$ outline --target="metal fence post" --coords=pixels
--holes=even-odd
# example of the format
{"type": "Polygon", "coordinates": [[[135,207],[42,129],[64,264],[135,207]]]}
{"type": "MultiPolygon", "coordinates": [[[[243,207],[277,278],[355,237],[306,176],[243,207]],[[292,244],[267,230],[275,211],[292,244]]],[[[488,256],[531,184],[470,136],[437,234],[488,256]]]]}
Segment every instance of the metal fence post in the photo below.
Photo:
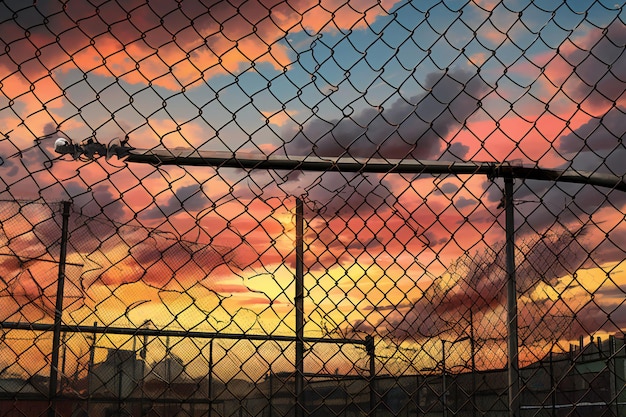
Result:
{"type": "Polygon", "coordinates": [[[508,352],[508,393],[509,417],[519,417],[520,415],[518,348],[518,329],[517,304],[515,252],[515,231],[513,197],[513,177],[505,177],[504,181],[505,185],[504,195],[505,203],[506,251],[507,296],[508,352]]]}
{"type": "Polygon", "coordinates": [[[304,375],[304,314],[303,297],[304,299],[303,269],[304,239],[303,202],[301,198],[296,198],[296,250],[295,295],[294,302],[295,306],[296,320],[295,328],[296,332],[296,370],[295,377],[296,413],[296,417],[303,417],[304,413],[303,395],[304,375]]]}
{"type": "Polygon", "coordinates": [[[441,340],[442,346],[442,358],[441,362],[442,374],[442,390],[440,400],[441,401],[443,417],[447,417],[448,413],[447,400],[447,390],[446,371],[447,373],[446,366],[446,359],[445,342],[447,342],[443,339],[441,340]]]}
{"type": "Polygon", "coordinates": [[[554,346],[552,346],[549,353],[549,369],[550,387],[551,391],[550,395],[551,399],[551,416],[554,417],[556,416],[556,410],[557,398],[556,394],[557,390],[557,386],[556,379],[554,373],[554,369],[553,354],[554,346]]]}
{"type": "Polygon", "coordinates": [[[71,203],[67,201],[63,202],[62,217],[62,224],[58,273],[54,320],[54,324],[52,346],[49,383],[49,397],[50,405],[48,411],[48,417],[54,417],[56,414],[56,400],[58,371],[60,344],[64,291],[65,271],[67,251],[68,228],[71,203]]]}
{"type": "MultiPolygon", "coordinates": [[[[96,338],[96,332],[94,331],[91,337],[91,343],[89,349],[89,358],[87,372],[87,414],[90,415],[91,411],[91,400],[93,393],[93,374],[95,358],[96,338]]],[[[94,329],[98,326],[98,322],[94,322],[93,326],[94,329]]]]}
{"type": "Polygon", "coordinates": [[[615,339],[614,335],[610,335],[608,340],[609,348],[608,368],[609,378],[609,391],[611,408],[615,415],[619,415],[619,405],[617,392],[616,369],[616,346],[615,339]]]}
{"type": "Polygon", "coordinates": [[[369,386],[369,417],[374,417],[376,413],[377,403],[376,405],[377,398],[375,382],[376,369],[375,364],[375,346],[374,339],[371,335],[367,335],[365,339],[365,343],[366,351],[369,357],[369,378],[368,382],[369,386]]]}
{"type": "Polygon", "coordinates": [[[473,310],[471,306],[469,309],[470,331],[470,343],[471,363],[472,385],[471,403],[472,405],[472,417],[476,416],[477,407],[476,400],[476,391],[477,387],[476,374],[476,349],[475,345],[474,324],[473,310]]]}
{"type": "Polygon", "coordinates": [[[213,373],[213,353],[214,339],[212,338],[209,342],[209,361],[207,373],[207,394],[209,403],[208,406],[208,417],[212,417],[213,415],[213,373]]]}
{"type": "Polygon", "coordinates": [[[624,405],[626,405],[626,336],[623,336],[619,347],[616,352],[615,363],[615,371],[616,387],[617,391],[616,394],[616,401],[618,405],[618,409],[616,411],[624,410],[624,405]]]}
{"type": "Polygon", "coordinates": [[[268,417],[273,417],[273,398],[274,394],[273,385],[273,372],[270,364],[269,375],[268,373],[269,387],[268,403],[269,413],[268,417]]]}

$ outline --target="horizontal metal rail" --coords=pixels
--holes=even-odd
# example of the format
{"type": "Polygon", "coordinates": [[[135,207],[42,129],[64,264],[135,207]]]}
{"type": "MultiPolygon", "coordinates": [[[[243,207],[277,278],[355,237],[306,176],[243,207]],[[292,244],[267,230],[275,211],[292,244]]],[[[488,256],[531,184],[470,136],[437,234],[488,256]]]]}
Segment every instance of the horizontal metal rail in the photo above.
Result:
{"type": "MultiPolygon", "coordinates": [[[[275,335],[241,334],[213,332],[159,329],[139,328],[130,328],[103,326],[67,325],[61,325],[61,332],[73,333],[106,334],[128,335],[133,336],[182,337],[186,338],[246,340],[262,341],[295,342],[299,339],[295,336],[275,335]]],[[[15,322],[2,322],[0,325],[0,330],[8,329],[11,330],[25,330],[46,332],[53,330],[54,324],[15,322]]],[[[322,343],[343,344],[366,345],[369,341],[361,339],[333,338],[326,338],[304,337],[303,340],[306,343],[322,343]]]]}
{"type": "Polygon", "coordinates": [[[445,161],[431,161],[423,160],[341,157],[293,156],[235,153],[220,151],[202,151],[182,148],[172,149],[130,149],[125,152],[127,163],[145,163],[154,165],[203,166],[249,169],[320,171],[327,171],[369,173],[443,174],[469,175],[476,174],[486,175],[491,178],[515,178],[548,181],[556,181],[601,186],[626,192],[626,183],[623,177],[611,174],[576,170],[571,168],[563,170],[524,166],[510,163],[445,161]]]}
{"type": "MultiPolygon", "coordinates": [[[[122,398],[123,404],[156,404],[160,405],[165,404],[221,404],[229,400],[219,399],[184,397],[150,397],[131,396],[122,398]]],[[[95,404],[116,404],[120,402],[120,398],[111,396],[85,395],[79,394],[64,393],[54,396],[59,403],[70,402],[87,402],[95,404]]],[[[17,393],[0,392],[0,400],[25,401],[39,402],[48,403],[50,398],[42,394],[15,392],[17,393]]]]}
{"type": "Polygon", "coordinates": [[[91,160],[99,156],[111,157],[116,156],[131,163],[141,163],[154,165],[199,166],[222,167],[248,169],[317,171],[322,172],[330,171],[341,172],[370,173],[441,174],[472,175],[479,174],[494,178],[513,178],[548,181],[556,181],[601,186],[626,192],[626,183],[623,176],[605,173],[578,170],[570,168],[562,170],[517,164],[506,161],[501,163],[492,162],[438,161],[405,159],[361,158],[349,156],[323,157],[313,155],[295,156],[276,154],[267,155],[259,153],[198,150],[191,148],[179,148],[167,149],[163,148],[139,149],[128,146],[127,141],[105,145],[92,138],[79,144],[73,144],[62,138],[55,143],[55,152],[64,155],[71,155],[74,159],[91,160]]]}

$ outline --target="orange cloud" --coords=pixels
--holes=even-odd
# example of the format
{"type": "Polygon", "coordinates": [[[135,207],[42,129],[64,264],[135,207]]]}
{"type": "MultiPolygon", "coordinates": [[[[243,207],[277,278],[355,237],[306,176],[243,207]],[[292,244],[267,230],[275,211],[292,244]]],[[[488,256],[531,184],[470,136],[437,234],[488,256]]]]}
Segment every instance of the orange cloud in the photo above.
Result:
{"type": "Polygon", "coordinates": [[[495,9],[495,7],[499,5],[501,3],[497,0],[472,0],[472,2],[476,4],[479,7],[485,10],[491,11],[495,9]]]}
{"type": "Polygon", "coordinates": [[[285,111],[278,111],[276,112],[268,111],[261,112],[271,124],[278,126],[283,126],[293,120],[291,115],[285,111]]]}

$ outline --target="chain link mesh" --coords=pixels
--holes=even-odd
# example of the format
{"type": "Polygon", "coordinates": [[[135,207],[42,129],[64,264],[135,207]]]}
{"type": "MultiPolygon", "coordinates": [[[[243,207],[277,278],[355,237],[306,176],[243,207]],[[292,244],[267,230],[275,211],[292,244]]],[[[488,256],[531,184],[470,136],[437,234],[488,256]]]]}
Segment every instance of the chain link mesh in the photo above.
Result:
{"type": "Polygon", "coordinates": [[[373,416],[621,416],[626,412],[626,329],[624,114],[626,25],[623,4],[606,1],[273,1],[21,1],[0,1],[0,271],[0,417],[43,416],[373,416]]]}

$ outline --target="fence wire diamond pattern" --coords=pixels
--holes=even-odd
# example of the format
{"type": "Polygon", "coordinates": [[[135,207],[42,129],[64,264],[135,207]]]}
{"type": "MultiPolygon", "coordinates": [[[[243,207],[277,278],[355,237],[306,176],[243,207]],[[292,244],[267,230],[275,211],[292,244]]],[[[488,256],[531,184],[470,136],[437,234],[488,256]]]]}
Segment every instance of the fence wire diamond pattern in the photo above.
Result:
{"type": "Polygon", "coordinates": [[[213,1],[79,0],[34,2],[4,0],[0,10],[0,417],[37,416],[377,416],[622,416],[626,411],[625,155],[626,21],[622,4],[608,1],[288,0],[213,1]]]}

